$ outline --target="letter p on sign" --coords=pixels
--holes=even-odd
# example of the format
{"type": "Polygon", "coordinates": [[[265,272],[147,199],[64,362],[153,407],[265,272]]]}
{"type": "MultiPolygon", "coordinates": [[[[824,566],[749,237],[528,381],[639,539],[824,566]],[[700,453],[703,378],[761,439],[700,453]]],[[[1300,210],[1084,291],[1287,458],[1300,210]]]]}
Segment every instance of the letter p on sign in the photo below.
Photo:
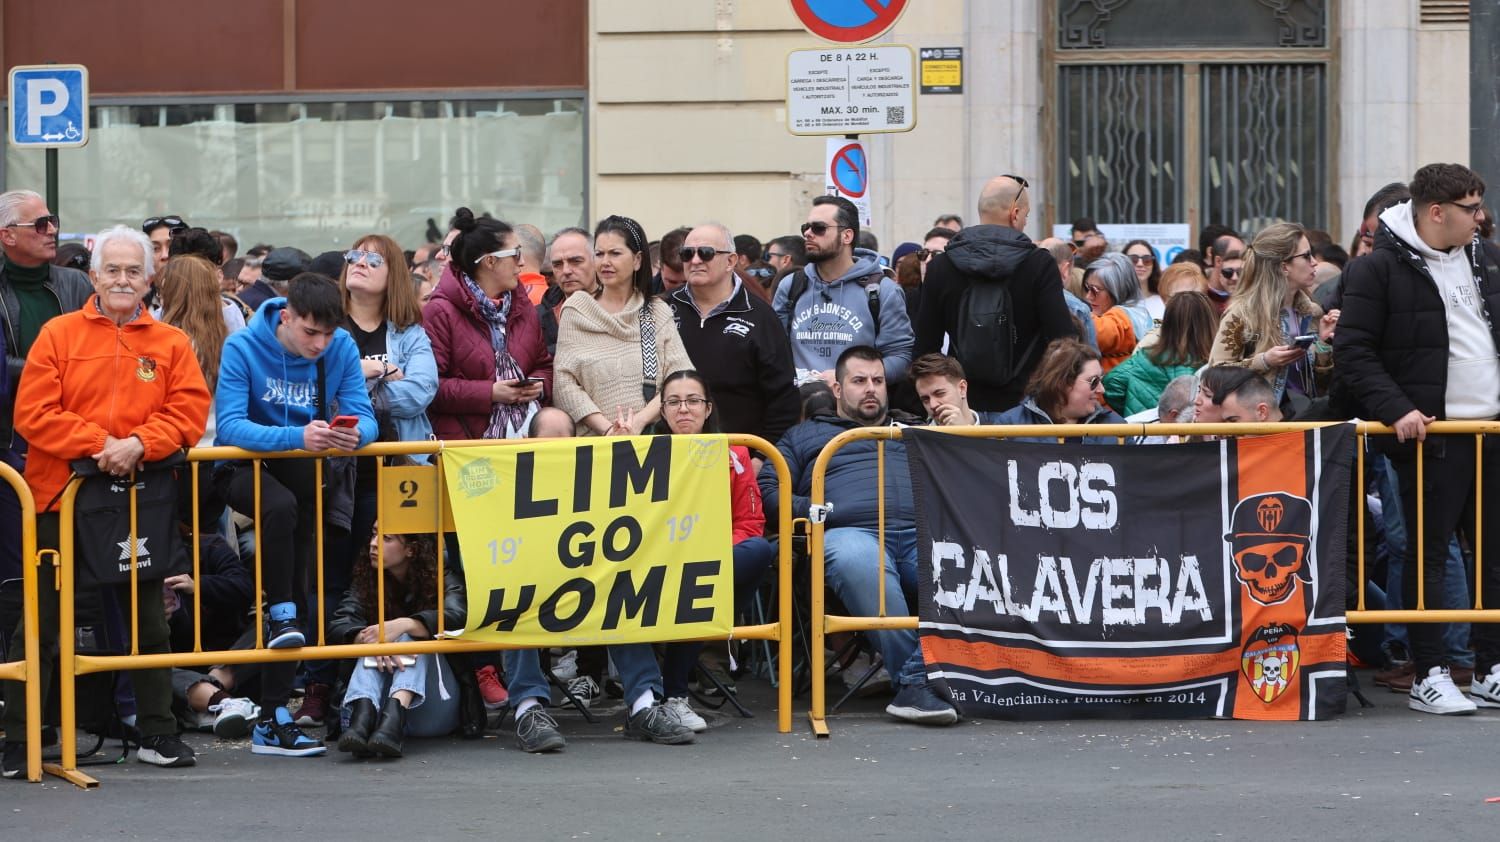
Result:
{"type": "Polygon", "coordinates": [[[85,145],[88,134],[88,88],[87,69],[80,65],[34,65],[13,67],[9,75],[9,101],[12,105],[9,127],[10,142],[19,147],[41,148],[85,145]]]}

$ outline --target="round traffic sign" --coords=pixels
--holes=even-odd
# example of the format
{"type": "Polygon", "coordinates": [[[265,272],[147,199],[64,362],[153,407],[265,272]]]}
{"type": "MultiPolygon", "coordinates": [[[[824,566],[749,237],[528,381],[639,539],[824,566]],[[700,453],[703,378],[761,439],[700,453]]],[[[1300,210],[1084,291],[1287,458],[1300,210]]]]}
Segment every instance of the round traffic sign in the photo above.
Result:
{"type": "Polygon", "coordinates": [[[829,175],[832,183],[842,195],[851,198],[860,198],[864,196],[868,186],[868,167],[864,149],[861,143],[855,142],[843,146],[831,159],[829,175]]]}
{"type": "Polygon", "coordinates": [[[805,28],[815,35],[834,42],[854,44],[867,42],[876,38],[892,27],[905,9],[908,0],[791,0],[791,6],[805,28]]]}

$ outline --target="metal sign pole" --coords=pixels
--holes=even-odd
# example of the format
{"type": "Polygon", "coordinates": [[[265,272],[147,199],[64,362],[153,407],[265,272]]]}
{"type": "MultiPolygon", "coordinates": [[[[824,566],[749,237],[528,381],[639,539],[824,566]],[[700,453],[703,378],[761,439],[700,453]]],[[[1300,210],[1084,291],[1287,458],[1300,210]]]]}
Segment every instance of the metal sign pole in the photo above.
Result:
{"type": "Polygon", "coordinates": [[[45,150],[46,182],[46,200],[48,209],[54,214],[61,214],[58,195],[59,188],[58,167],[58,148],[50,147],[45,150]]]}

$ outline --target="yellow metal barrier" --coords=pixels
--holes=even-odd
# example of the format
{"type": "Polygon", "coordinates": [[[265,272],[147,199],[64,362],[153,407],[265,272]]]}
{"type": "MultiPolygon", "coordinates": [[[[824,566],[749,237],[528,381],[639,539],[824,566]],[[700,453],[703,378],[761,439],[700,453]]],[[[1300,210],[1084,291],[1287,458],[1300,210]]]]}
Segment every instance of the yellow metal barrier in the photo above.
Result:
{"type": "MultiPolygon", "coordinates": [[[[23,660],[13,662],[0,662],[0,679],[24,683],[26,709],[27,780],[41,781],[42,770],[41,749],[42,711],[40,706],[39,659],[39,641],[35,631],[38,621],[38,566],[40,562],[36,548],[36,523],[34,501],[29,488],[20,474],[8,465],[0,463],[0,478],[11,486],[20,503],[20,554],[22,566],[22,600],[23,660]]],[[[55,564],[55,554],[50,554],[51,559],[55,564]]],[[[0,658],[7,654],[0,652],[0,658]]]]}
{"type": "MultiPolygon", "coordinates": [[[[512,648],[535,648],[444,638],[441,596],[444,592],[443,534],[453,530],[439,458],[429,465],[387,466],[377,459],[377,522],[388,533],[436,532],[438,555],[436,591],[439,596],[438,625],[431,640],[397,642],[385,640],[384,576],[377,576],[376,643],[327,645],[322,556],[322,494],[317,501],[317,643],[294,649],[264,649],[261,599],[255,599],[256,648],[248,650],[202,650],[200,601],[194,600],[194,646],[192,652],[140,654],[138,642],[139,616],[134,594],[136,578],[132,551],[130,641],[128,655],[79,655],[74,642],[74,503],[80,482],[71,482],[61,497],[59,674],[62,754],[61,763],[44,769],[83,788],[97,786],[97,781],[77,768],[76,733],[76,676],[115,670],[356,658],[381,655],[475,652],[512,648]]],[[[780,542],[778,572],[778,621],[734,628],[729,639],[774,640],[778,645],[778,731],[789,733],[792,721],[792,581],[789,542],[780,542]]],[[[322,457],[350,454],[304,452],[260,453],[215,446],[188,451],[194,522],[198,522],[197,503],[202,463],[229,460],[261,461],[316,457],[317,487],[321,487],[322,457]]],[[[394,456],[435,455],[452,448],[537,444],[541,440],[474,440],[470,441],[377,443],[355,452],[354,456],[394,456]]],[[[783,456],[767,440],[751,435],[728,435],[728,443],[750,448],[774,466],[781,488],[790,489],[790,472],[783,456]]],[[[254,561],[255,593],[262,594],[262,543],[257,539],[254,561]]],[[[201,581],[200,549],[193,540],[192,571],[194,581],[201,581]]],[[[779,534],[791,534],[791,512],[784,509],[779,516],[779,534]]],[[[260,470],[254,479],[255,521],[260,522],[260,470]]],[[[29,713],[40,707],[30,695],[29,713]]],[[[385,566],[382,542],[380,566],[385,566]]],[[[37,736],[28,745],[39,747],[37,736]]]]}
{"type": "MultiPolygon", "coordinates": [[[[918,628],[918,617],[885,615],[884,537],[885,521],[884,441],[902,438],[902,427],[871,427],[849,430],[833,438],[819,454],[813,466],[810,501],[813,506],[826,505],[826,471],[833,456],[846,445],[861,441],[877,440],[877,485],[881,495],[877,509],[879,553],[874,561],[879,567],[878,617],[861,617],[827,614],[825,593],[824,524],[814,520],[809,535],[812,686],[809,715],[810,727],[819,738],[829,736],[826,714],[826,686],[825,641],[827,634],[856,631],[918,628]]],[[[1122,445],[1129,438],[1148,436],[1253,436],[1319,428],[1328,423],[1289,422],[1261,424],[1191,424],[1023,425],[996,427],[932,427],[927,429],[972,438],[1050,438],[1113,437],[1122,445]]],[[[1414,531],[1417,544],[1417,606],[1407,610],[1365,610],[1363,586],[1359,590],[1356,608],[1346,612],[1347,622],[1363,624],[1426,622],[1500,622],[1500,609],[1484,609],[1481,587],[1476,583],[1473,609],[1425,609],[1424,596],[1424,514],[1420,499],[1414,531]]],[[[1500,434],[1500,422],[1437,422],[1428,426],[1427,435],[1474,435],[1478,441],[1486,434],[1500,434]]],[[[1361,421],[1356,426],[1358,447],[1355,482],[1363,489],[1366,437],[1394,435],[1393,428],[1361,421]]],[[[1365,525],[1364,506],[1358,506],[1357,582],[1365,582],[1364,535],[1365,525]]],[[[1474,550],[1479,559],[1483,537],[1479,514],[1482,510],[1481,492],[1476,490],[1474,550]]],[[[1416,448],[1419,495],[1425,468],[1423,448],[1416,448]]],[[[1483,447],[1477,448],[1476,489],[1483,474],[1483,447]]],[[[901,665],[885,665],[892,671],[901,665]]]]}

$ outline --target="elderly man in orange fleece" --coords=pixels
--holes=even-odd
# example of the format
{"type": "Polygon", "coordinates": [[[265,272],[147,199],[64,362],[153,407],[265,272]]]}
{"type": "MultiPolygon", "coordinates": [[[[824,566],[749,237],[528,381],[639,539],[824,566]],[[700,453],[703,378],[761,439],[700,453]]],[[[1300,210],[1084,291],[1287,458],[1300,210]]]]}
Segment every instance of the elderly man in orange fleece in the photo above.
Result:
{"type": "MultiPolygon", "coordinates": [[[[70,478],[70,461],[88,457],[106,474],[122,477],[146,462],[158,461],[199,441],[204,431],[211,397],[186,334],[153,318],[142,303],[154,272],[152,246],[142,232],[117,226],[97,236],[90,274],[96,293],[82,308],[47,321],[29,353],[17,393],[14,425],[32,445],[24,476],[37,503],[37,548],[57,548],[59,535],[58,497],[70,478]]],[[[159,766],[180,767],[194,764],[193,751],[178,739],[171,704],[170,669],[160,668],[133,672],[141,745],[137,760],[159,766]]],[[[140,653],[168,652],[169,631],[163,608],[161,582],[154,579],[137,583],[140,653]]],[[[3,775],[14,778],[25,762],[24,723],[27,708],[20,684],[7,683],[3,775]]],[[[57,653],[57,595],[52,582],[52,566],[41,566],[38,634],[42,649],[41,687],[49,687],[51,664],[57,653]]],[[[108,589],[128,617],[132,598],[127,586],[108,589]]],[[[12,639],[19,647],[24,629],[12,639]]]]}

